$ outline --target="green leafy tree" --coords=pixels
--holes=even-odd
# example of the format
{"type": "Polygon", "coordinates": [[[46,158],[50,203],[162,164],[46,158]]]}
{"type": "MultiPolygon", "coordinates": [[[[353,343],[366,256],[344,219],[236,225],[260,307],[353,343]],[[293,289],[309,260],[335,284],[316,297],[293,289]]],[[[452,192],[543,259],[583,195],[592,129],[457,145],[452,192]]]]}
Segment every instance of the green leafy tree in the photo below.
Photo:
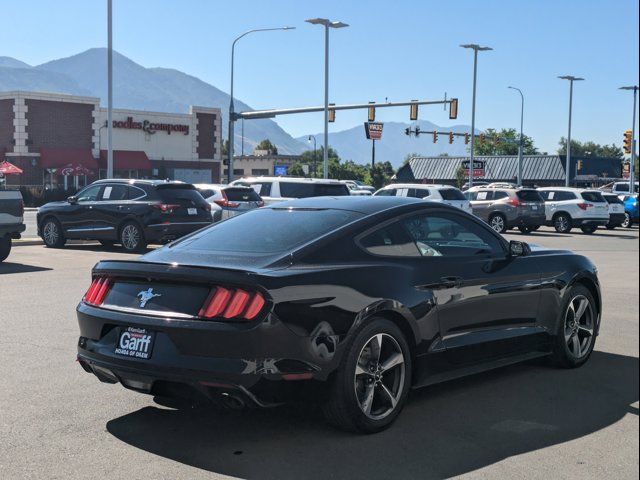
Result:
{"type": "Polygon", "coordinates": [[[302,163],[298,162],[296,162],[287,168],[287,175],[291,176],[304,177],[306,176],[303,169],[302,163]]]}
{"type": "Polygon", "coordinates": [[[411,159],[416,157],[420,157],[423,155],[418,153],[412,152],[413,153],[408,153],[405,157],[403,161],[402,166],[408,164],[411,159]]]}
{"type": "MultiPolygon", "coordinates": [[[[323,176],[323,157],[324,147],[322,146],[314,152],[313,150],[308,150],[302,153],[300,157],[300,163],[310,165],[310,176],[313,177],[319,178],[323,176]]],[[[328,148],[328,155],[330,163],[332,159],[337,159],[339,162],[339,157],[336,151],[330,146],[328,148]]]]}
{"type": "MultiPolygon", "coordinates": [[[[618,158],[622,159],[624,157],[624,153],[622,149],[614,144],[608,145],[601,145],[591,141],[582,142],[571,139],[571,154],[574,156],[590,156],[599,157],[618,158]]],[[[558,155],[566,155],[567,151],[566,146],[566,137],[561,137],[559,144],[558,155]]]]}
{"type": "Polygon", "coordinates": [[[268,139],[264,139],[257,145],[256,146],[254,150],[263,150],[270,151],[272,155],[276,155],[278,154],[278,150],[276,146],[268,139]]]}
{"type": "Polygon", "coordinates": [[[393,167],[390,162],[386,161],[376,163],[370,170],[370,182],[373,187],[377,189],[381,188],[391,182],[391,179],[395,173],[393,167]]]}
{"type": "Polygon", "coordinates": [[[467,179],[467,175],[465,169],[461,166],[460,165],[456,171],[456,181],[457,187],[461,189],[467,179]]]}
{"type": "Polygon", "coordinates": [[[221,153],[224,158],[228,157],[229,148],[229,144],[228,140],[223,140],[221,148],[221,153]]]}
{"type": "MultiPolygon", "coordinates": [[[[518,155],[519,133],[514,129],[503,129],[499,131],[490,128],[483,131],[484,140],[477,136],[474,141],[474,154],[479,156],[482,155],[518,155]],[[494,141],[497,137],[498,141],[494,141]]],[[[527,135],[523,135],[523,155],[534,155],[539,153],[538,149],[535,147],[533,139],[527,135]]]]}

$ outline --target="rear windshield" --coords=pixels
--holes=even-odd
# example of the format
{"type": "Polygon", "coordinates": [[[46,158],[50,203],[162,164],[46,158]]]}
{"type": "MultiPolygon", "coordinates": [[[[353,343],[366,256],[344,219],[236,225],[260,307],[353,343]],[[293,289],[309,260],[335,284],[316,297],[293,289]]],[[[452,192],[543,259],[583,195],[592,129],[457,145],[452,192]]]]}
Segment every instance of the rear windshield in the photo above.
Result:
{"type": "Polygon", "coordinates": [[[175,185],[157,186],[157,193],[161,201],[167,203],[175,203],[184,205],[188,204],[199,205],[206,203],[202,195],[191,185],[183,185],[177,186],[175,185]]]}
{"type": "Polygon", "coordinates": [[[441,195],[444,200],[464,200],[466,199],[462,192],[456,189],[451,188],[449,189],[440,189],[439,191],[441,195]]]}
{"type": "Polygon", "coordinates": [[[624,204],[624,203],[618,196],[614,195],[603,195],[606,201],[610,204],[624,204]]]}
{"type": "Polygon", "coordinates": [[[253,201],[257,202],[261,200],[260,196],[257,193],[253,188],[236,188],[230,187],[223,189],[224,193],[229,201],[242,202],[253,201]]]}
{"type": "Polygon", "coordinates": [[[208,189],[198,189],[198,191],[205,199],[215,195],[216,192],[214,190],[208,189]]]}
{"type": "Polygon", "coordinates": [[[534,190],[520,190],[515,193],[519,199],[524,202],[543,202],[544,200],[538,191],[534,190]]]}
{"type": "Polygon", "coordinates": [[[605,202],[605,200],[600,192],[584,192],[581,194],[582,198],[586,201],[593,202],[605,202]]]}
{"type": "Polygon", "coordinates": [[[350,211],[325,209],[321,210],[281,208],[263,208],[253,210],[215,225],[185,240],[185,246],[189,249],[207,252],[247,253],[258,254],[273,254],[289,251],[335,229],[347,224],[360,217],[360,213],[350,211]]]}
{"type": "Polygon", "coordinates": [[[342,184],[305,183],[287,182],[280,182],[280,193],[282,197],[291,198],[303,198],[323,196],[344,196],[351,195],[346,185],[342,184]]]}

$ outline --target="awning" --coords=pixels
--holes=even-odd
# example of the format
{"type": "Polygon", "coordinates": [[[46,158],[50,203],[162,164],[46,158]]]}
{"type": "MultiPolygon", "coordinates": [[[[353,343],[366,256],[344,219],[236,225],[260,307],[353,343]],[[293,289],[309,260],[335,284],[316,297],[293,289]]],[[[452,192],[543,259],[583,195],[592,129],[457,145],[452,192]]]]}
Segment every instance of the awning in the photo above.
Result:
{"type": "MultiPolygon", "coordinates": [[[[144,151],[120,150],[113,150],[114,170],[151,170],[152,168],[151,162],[144,151]]],[[[99,161],[100,168],[105,169],[107,168],[107,150],[101,150],[99,161]]]]}
{"type": "Polygon", "coordinates": [[[12,164],[7,161],[0,161],[0,175],[3,175],[20,174],[24,172],[19,168],[12,164]]]}
{"type": "MultiPolygon", "coordinates": [[[[77,171],[89,172],[89,174],[97,172],[98,166],[97,162],[93,156],[90,148],[41,148],[41,166],[46,169],[61,169],[77,171]]],[[[83,175],[88,173],[75,173],[75,175],[83,175]]]]}

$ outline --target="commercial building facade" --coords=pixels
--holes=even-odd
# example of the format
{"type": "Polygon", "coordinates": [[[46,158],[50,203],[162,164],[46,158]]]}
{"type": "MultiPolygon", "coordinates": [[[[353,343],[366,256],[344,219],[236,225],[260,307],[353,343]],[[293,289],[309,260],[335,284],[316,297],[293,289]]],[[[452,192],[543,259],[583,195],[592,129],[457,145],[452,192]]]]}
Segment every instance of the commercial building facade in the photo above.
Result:
{"type": "MultiPolygon", "coordinates": [[[[0,93],[0,162],[5,159],[23,170],[23,174],[7,177],[7,186],[41,187],[47,189],[80,187],[89,182],[106,176],[107,162],[107,109],[102,107],[98,98],[33,92],[15,91],[0,93]]],[[[121,109],[113,109],[114,176],[120,178],[168,178],[190,182],[219,182],[221,175],[221,109],[191,106],[187,114],[168,113],[121,109]]]]}
{"type": "MultiPolygon", "coordinates": [[[[287,175],[289,167],[300,160],[301,156],[291,155],[278,155],[267,153],[262,155],[258,154],[248,155],[234,156],[234,178],[238,178],[248,176],[282,176],[287,175]]],[[[228,174],[228,166],[225,165],[222,178],[226,179],[228,174]]]]}

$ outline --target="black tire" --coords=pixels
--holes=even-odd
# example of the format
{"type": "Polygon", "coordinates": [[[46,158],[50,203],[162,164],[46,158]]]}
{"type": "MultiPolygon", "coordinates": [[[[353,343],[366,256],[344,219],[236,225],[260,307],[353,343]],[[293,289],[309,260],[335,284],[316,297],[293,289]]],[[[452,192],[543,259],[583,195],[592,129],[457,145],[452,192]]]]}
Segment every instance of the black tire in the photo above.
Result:
{"type": "Polygon", "coordinates": [[[138,253],[145,250],[147,246],[147,243],[142,229],[138,223],[134,221],[128,221],[123,224],[119,230],[119,241],[125,251],[138,253]]]}
{"type": "Polygon", "coordinates": [[[625,218],[621,226],[625,228],[631,228],[633,224],[633,223],[629,214],[625,212],[625,218]]]}
{"type": "Polygon", "coordinates": [[[5,235],[2,237],[0,237],[0,262],[3,262],[9,255],[11,250],[12,244],[11,238],[9,235],[5,235]]]}
{"type": "Polygon", "coordinates": [[[572,229],[572,219],[568,214],[564,213],[560,213],[553,217],[553,225],[555,229],[558,233],[569,233],[572,229]]]}
{"type": "Polygon", "coordinates": [[[103,247],[108,248],[113,248],[115,242],[110,240],[99,240],[99,242],[103,247]]]}
{"type": "Polygon", "coordinates": [[[51,217],[44,220],[41,228],[42,238],[45,245],[49,248],[60,248],[64,247],[66,240],[64,236],[64,233],[60,224],[55,218],[51,217]]]}
{"type": "Polygon", "coordinates": [[[494,213],[489,216],[488,223],[491,228],[495,231],[500,234],[504,233],[508,230],[506,218],[505,216],[499,213],[494,213]]]}
{"type": "Polygon", "coordinates": [[[584,225],[586,226],[582,226],[581,229],[584,234],[592,234],[597,230],[597,226],[593,225],[584,225]]]}
{"type": "Polygon", "coordinates": [[[521,226],[517,228],[519,229],[521,233],[526,234],[528,234],[535,230],[531,227],[521,226]]]}
{"type": "Polygon", "coordinates": [[[370,434],[381,431],[390,426],[400,413],[406,402],[411,384],[411,355],[409,345],[401,330],[391,321],[378,317],[371,317],[349,341],[332,382],[328,398],[322,407],[326,419],[335,426],[344,430],[370,434]],[[378,339],[382,339],[381,355],[401,353],[404,361],[395,365],[385,372],[373,367],[373,373],[366,365],[372,365],[375,361],[365,364],[357,363],[369,354],[375,356],[371,341],[377,343],[378,339]],[[358,365],[366,367],[359,374],[355,373],[358,365]],[[365,413],[367,406],[361,406],[361,402],[369,405],[369,414],[365,413]],[[386,392],[390,392],[392,396],[396,395],[394,403],[386,392]],[[359,390],[364,398],[359,400],[359,390]],[[391,387],[387,385],[392,378],[391,387]],[[383,376],[390,372],[385,380],[383,376]],[[372,395],[366,395],[370,390],[372,395]],[[378,407],[374,413],[374,406],[378,407]]]}
{"type": "Polygon", "coordinates": [[[539,230],[540,226],[535,226],[531,227],[532,232],[533,231],[535,231],[539,230]]]}
{"type": "Polygon", "coordinates": [[[618,225],[611,224],[607,224],[606,227],[607,230],[614,230],[617,226],[618,225]]]}
{"type": "MultiPolygon", "coordinates": [[[[554,342],[552,358],[556,365],[563,368],[574,368],[579,367],[587,362],[594,348],[596,339],[598,314],[595,301],[590,291],[583,285],[577,284],[568,291],[560,313],[554,342]],[[590,336],[591,340],[586,346],[582,343],[587,336],[587,332],[578,326],[576,333],[582,331],[582,340],[577,333],[581,349],[579,358],[575,354],[575,341],[573,337],[567,338],[572,328],[567,321],[571,319],[569,312],[570,304],[574,303],[574,312],[576,312],[574,299],[580,297],[584,298],[588,301],[588,305],[591,315],[591,334],[590,336]]],[[[585,309],[585,313],[578,319],[579,323],[587,313],[585,309]]]]}

